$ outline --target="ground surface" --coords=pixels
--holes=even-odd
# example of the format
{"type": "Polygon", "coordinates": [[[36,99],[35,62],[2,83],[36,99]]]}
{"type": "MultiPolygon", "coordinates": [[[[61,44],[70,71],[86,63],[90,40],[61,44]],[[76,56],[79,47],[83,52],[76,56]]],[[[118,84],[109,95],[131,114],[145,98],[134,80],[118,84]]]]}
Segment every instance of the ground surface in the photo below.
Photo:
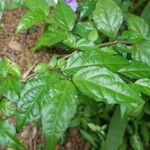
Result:
{"type": "MultiPolygon", "coordinates": [[[[16,29],[20,16],[24,14],[24,10],[15,10],[11,11],[8,11],[4,13],[4,17],[0,23],[0,57],[5,56],[9,57],[10,59],[20,65],[21,69],[23,73],[25,72],[33,66],[38,60],[45,62],[49,61],[49,60],[51,56],[51,51],[36,53],[38,54],[33,54],[31,50],[32,46],[34,45],[36,40],[39,36],[42,30],[42,25],[40,25],[36,28],[33,30],[28,30],[20,34],[15,34],[16,29]]],[[[89,150],[90,148],[89,144],[86,143],[81,137],[78,130],[76,129],[71,129],[67,137],[67,139],[64,145],[62,146],[57,146],[56,150],[89,150]]],[[[18,135],[20,139],[21,138],[28,147],[29,150],[38,150],[37,145],[41,143],[42,143],[43,139],[41,132],[42,131],[39,131],[35,128],[30,128],[32,127],[28,126],[24,128],[24,130],[18,135]]]]}

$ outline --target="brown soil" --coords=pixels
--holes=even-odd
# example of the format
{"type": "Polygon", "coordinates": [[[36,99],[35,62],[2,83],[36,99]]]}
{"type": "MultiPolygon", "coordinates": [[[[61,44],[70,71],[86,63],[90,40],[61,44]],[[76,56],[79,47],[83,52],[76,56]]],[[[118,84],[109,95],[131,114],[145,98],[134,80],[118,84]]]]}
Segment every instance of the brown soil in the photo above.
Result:
{"type": "MultiPolygon", "coordinates": [[[[50,51],[48,52],[42,52],[35,54],[32,53],[31,49],[35,42],[39,36],[42,30],[42,25],[38,25],[38,27],[36,27],[34,31],[30,30],[24,31],[23,33],[19,34],[15,34],[16,29],[18,22],[20,18],[24,13],[24,11],[22,10],[14,10],[12,11],[8,11],[4,13],[4,17],[0,23],[0,57],[2,56],[6,56],[18,64],[19,64],[23,73],[25,72],[38,61],[46,62],[50,60],[51,55],[50,51]]],[[[63,146],[57,146],[56,150],[89,150],[90,148],[89,144],[86,143],[81,137],[79,133],[78,129],[71,129],[66,142],[63,146]]],[[[28,126],[23,129],[22,133],[19,134],[19,138],[22,139],[27,146],[29,150],[37,150],[37,145],[43,142],[43,137],[40,130],[38,132],[36,128],[32,128],[28,126]]]]}

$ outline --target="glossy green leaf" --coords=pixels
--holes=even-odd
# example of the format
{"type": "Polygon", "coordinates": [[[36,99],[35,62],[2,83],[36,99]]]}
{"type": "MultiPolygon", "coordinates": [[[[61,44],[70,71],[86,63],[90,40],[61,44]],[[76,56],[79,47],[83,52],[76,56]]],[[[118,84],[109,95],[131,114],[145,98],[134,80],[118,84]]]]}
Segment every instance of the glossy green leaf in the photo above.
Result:
{"type": "Polygon", "coordinates": [[[0,103],[0,113],[1,113],[6,116],[11,117],[15,114],[15,107],[13,103],[7,100],[1,100],[0,103]]]}
{"type": "Polygon", "coordinates": [[[150,40],[146,40],[148,41],[142,41],[134,45],[131,52],[132,52],[132,58],[135,60],[140,61],[150,66],[150,40]]]}
{"type": "Polygon", "coordinates": [[[150,67],[146,64],[142,63],[138,61],[131,61],[130,64],[124,67],[117,71],[120,73],[128,77],[133,78],[137,78],[137,79],[150,77],[150,67]]]}
{"type": "Polygon", "coordinates": [[[19,24],[17,28],[17,32],[21,32],[21,31],[29,28],[33,26],[34,25],[38,25],[36,24],[42,21],[46,20],[46,16],[45,15],[42,11],[36,10],[34,11],[30,11],[27,13],[20,19],[19,24]]]}
{"type": "Polygon", "coordinates": [[[25,0],[25,4],[30,10],[34,12],[35,10],[37,12],[38,11],[42,12],[46,15],[48,15],[49,11],[49,6],[46,0],[25,0]]]}
{"type": "Polygon", "coordinates": [[[150,97],[150,79],[148,78],[143,78],[145,79],[140,79],[135,82],[135,83],[140,90],[147,95],[149,95],[150,97]]]}
{"type": "Polygon", "coordinates": [[[22,87],[22,83],[21,83],[20,79],[17,78],[19,77],[9,76],[11,77],[7,77],[7,78],[2,80],[0,89],[3,96],[4,96],[9,100],[13,102],[18,102],[18,100],[19,100],[22,87]]]}
{"type": "Polygon", "coordinates": [[[15,129],[13,125],[9,122],[5,120],[1,119],[0,120],[0,145],[6,147],[10,146],[11,147],[16,147],[20,150],[25,150],[26,148],[24,146],[16,137],[15,129]]]}
{"type": "Polygon", "coordinates": [[[63,69],[63,70],[69,74],[73,74],[80,70],[81,69],[90,66],[100,66],[108,68],[111,70],[116,71],[125,66],[128,65],[128,61],[125,59],[121,57],[117,56],[112,56],[106,53],[99,51],[90,51],[85,52],[82,52],[74,54],[74,55],[67,60],[66,65],[63,69]]]}
{"type": "Polygon", "coordinates": [[[105,68],[97,67],[89,67],[82,69],[75,74],[73,78],[73,80],[75,84],[80,90],[82,93],[96,100],[97,101],[104,101],[109,104],[129,104],[132,106],[136,106],[143,101],[138,94],[123,81],[117,74],[113,73],[105,68]]]}
{"type": "Polygon", "coordinates": [[[58,74],[50,72],[45,72],[39,74],[27,82],[23,90],[22,91],[20,101],[18,106],[17,119],[17,129],[19,130],[27,123],[31,122],[39,117],[39,113],[43,105],[44,104],[49,101],[51,96],[49,92],[53,86],[55,82],[59,82],[59,78],[58,74]]]}
{"type": "Polygon", "coordinates": [[[116,37],[118,30],[119,30],[122,23],[123,19],[122,11],[121,10],[113,0],[98,0],[98,2],[97,2],[95,10],[93,14],[93,18],[96,25],[99,30],[108,36],[114,38],[116,37]]]}
{"type": "Polygon", "coordinates": [[[33,51],[35,51],[40,48],[46,46],[51,46],[58,43],[62,41],[67,37],[67,33],[62,31],[63,30],[56,29],[58,30],[48,31],[44,32],[39,38],[36,44],[33,48],[33,51]]]}
{"type": "Polygon", "coordinates": [[[55,16],[54,16],[56,21],[61,28],[67,30],[71,31],[73,29],[75,21],[76,18],[74,13],[72,9],[66,4],[62,1],[59,1],[57,5],[56,4],[55,12],[55,16]]]}
{"type": "Polygon", "coordinates": [[[117,150],[122,143],[123,142],[123,138],[125,131],[125,130],[127,126],[127,121],[128,123],[127,119],[123,118],[122,119],[121,113],[119,109],[119,108],[120,107],[116,108],[112,117],[110,123],[108,130],[108,132],[106,138],[105,146],[105,150],[117,150]]]}
{"type": "Polygon", "coordinates": [[[128,17],[128,31],[127,31],[129,35],[129,39],[135,40],[146,39],[147,39],[147,38],[149,35],[149,26],[145,20],[137,16],[130,14],[128,17]]]}
{"type": "Polygon", "coordinates": [[[76,90],[73,84],[69,81],[60,81],[62,82],[58,82],[50,92],[49,94],[51,95],[51,100],[43,107],[42,112],[42,126],[47,142],[47,148],[50,149],[54,149],[54,147],[55,145],[62,136],[65,131],[69,126],[69,124],[73,116],[75,115],[77,103],[77,99],[76,90]]]}

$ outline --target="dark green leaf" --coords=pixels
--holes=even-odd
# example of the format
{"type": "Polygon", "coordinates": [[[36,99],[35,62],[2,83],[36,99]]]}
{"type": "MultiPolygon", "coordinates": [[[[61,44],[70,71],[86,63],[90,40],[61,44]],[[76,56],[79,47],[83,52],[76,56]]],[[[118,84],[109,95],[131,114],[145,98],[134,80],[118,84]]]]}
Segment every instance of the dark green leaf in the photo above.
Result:
{"type": "Polygon", "coordinates": [[[108,131],[106,139],[105,148],[105,150],[117,150],[122,143],[123,142],[123,138],[125,131],[125,130],[127,126],[127,121],[128,123],[127,119],[121,117],[121,113],[120,112],[119,107],[117,108],[116,109],[111,119],[111,120],[108,131]]]}
{"type": "Polygon", "coordinates": [[[34,11],[30,11],[21,18],[19,24],[17,28],[17,32],[21,32],[22,30],[27,29],[33,26],[34,25],[35,25],[40,22],[46,20],[46,16],[45,15],[42,11],[36,10],[34,11]]]}
{"type": "Polygon", "coordinates": [[[127,60],[121,57],[117,56],[112,56],[106,53],[99,51],[90,51],[85,52],[82,52],[74,54],[73,56],[68,59],[65,68],[63,70],[68,73],[70,74],[74,74],[75,73],[81,69],[90,66],[101,66],[106,67],[114,71],[116,71],[125,66],[129,64],[128,63],[127,60]]]}
{"type": "Polygon", "coordinates": [[[1,0],[0,3],[0,21],[1,19],[5,5],[5,0],[1,0]]]}
{"type": "Polygon", "coordinates": [[[54,83],[59,81],[59,77],[58,74],[50,72],[45,72],[39,74],[27,82],[23,90],[22,91],[20,101],[18,108],[17,117],[17,129],[19,130],[27,123],[37,119],[39,116],[40,109],[42,108],[43,104],[44,104],[49,101],[50,101],[51,96],[50,93],[49,93],[54,84],[54,83]]]}
{"type": "Polygon", "coordinates": [[[115,38],[120,27],[122,23],[123,19],[122,11],[121,10],[113,0],[98,0],[98,2],[97,2],[95,10],[93,14],[93,18],[96,25],[99,30],[108,36],[111,37],[115,38]]]}
{"type": "Polygon", "coordinates": [[[147,95],[149,95],[150,97],[150,79],[148,78],[143,78],[145,79],[140,79],[135,82],[135,83],[140,90],[147,95]]]}
{"type": "Polygon", "coordinates": [[[142,41],[134,45],[132,49],[132,58],[135,60],[140,61],[150,66],[150,40],[146,40],[148,41],[142,41]]]}
{"type": "Polygon", "coordinates": [[[60,27],[66,30],[72,31],[71,30],[73,29],[75,21],[75,15],[73,11],[68,5],[61,1],[60,0],[56,6],[55,11],[55,16],[54,16],[56,21],[60,27]]]}
{"type": "Polygon", "coordinates": [[[113,104],[129,104],[132,106],[136,106],[141,103],[143,102],[143,101],[137,93],[131,88],[116,74],[104,68],[98,67],[89,67],[82,69],[74,75],[73,80],[75,84],[80,90],[82,93],[98,101],[105,101],[106,103],[113,104]]]}
{"type": "Polygon", "coordinates": [[[136,61],[131,61],[130,64],[124,67],[117,71],[120,73],[128,77],[133,78],[138,78],[136,79],[150,77],[150,67],[146,64],[136,61]]]}
{"type": "Polygon", "coordinates": [[[22,143],[20,143],[20,142],[16,137],[15,129],[13,125],[9,122],[5,120],[1,119],[0,120],[0,145],[2,146],[9,147],[7,146],[16,147],[20,150],[24,150],[26,149],[22,143]]]}
{"type": "Polygon", "coordinates": [[[73,116],[75,115],[77,103],[77,99],[76,90],[73,84],[69,81],[62,81],[58,83],[54,86],[54,87],[50,92],[51,98],[49,102],[43,107],[42,112],[42,126],[47,142],[47,148],[50,149],[54,149],[54,147],[57,142],[63,135],[63,134],[65,131],[69,126],[69,124],[73,116]]]}
{"type": "Polygon", "coordinates": [[[38,40],[36,44],[33,48],[33,51],[35,51],[40,48],[44,46],[51,46],[58,43],[62,41],[67,37],[67,33],[62,31],[63,30],[56,29],[58,30],[48,31],[43,33],[38,40]]]}

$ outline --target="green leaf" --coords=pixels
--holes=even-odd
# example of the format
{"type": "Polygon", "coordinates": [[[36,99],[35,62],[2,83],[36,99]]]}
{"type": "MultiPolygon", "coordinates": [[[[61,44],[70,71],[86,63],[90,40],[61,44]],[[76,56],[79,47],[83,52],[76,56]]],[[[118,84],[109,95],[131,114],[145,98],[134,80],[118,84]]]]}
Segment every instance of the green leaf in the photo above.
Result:
{"type": "Polygon", "coordinates": [[[150,6],[150,1],[149,1],[143,10],[141,16],[143,18],[150,24],[150,12],[149,14],[150,6]]]}
{"type": "Polygon", "coordinates": [[[1,100],[0,103],[0,113],[4,114],[5,116],[12,117],[15,113],[15,107],[12,102],[5,100],[1,100]]]}
{"type": "Polygon", "coordinates": [[[150,67],[146,64],[136,61],[131,61],[130,64],[124,67],[117,71],[120,73],[128,77],[133,78],[137,78],[137,79],[141,78],[145,78],[150,77],[150,67]]]}
{"type": "Polygon", "coordinates": [[[119,107],[117,107],[114,112],[113,116],[112,116],[108,131],[106,138],[105,146],[105,150],[117,150],[122,143],[123,142],[123,138],[125,131],[125,130],[127,126],[127,121],[128,123],[127,119],[121,117],[121,113],[119,109],[119,107]]]}
{"type": "Polygon", "coordinates": [[[73,29],[75,21],[76,18],[74,13],[73,11],[68,5],[61,1],[60,0],[56,6],[55,10],[55,14],[54,16],[56,21],[61,28],[68,31],[68,30],[71,31],[73,29]]]}
{"type": "Polygon", "coordinates": [[[49,11],[49,6],[46,0],[25,0],[25,4],[30,10],[34,12],[35,10],[37,12],[38,11],[42,12],[46,15],[48,15],[49,11]]]}
{"type": "Polygon", "coordinates": [[[34,25],[35,25],[40,22],[46,20],[46,16],[45,15],[42,11],[36,10],[34,11],[30,11],[26,14],[20,19],[19,24],[17,28],[17,32],[21,32],[21,31],[29,28],[33,26],[34,25]]]}
{"type": "Polygon", "coordinates": [[[35,51],[40,48],[46,46],[51,46],[58,43],[62,41],[67,37],[67,33],[62,31],[63,30],[56,29],[58,30],[48,31],[43,33],[38,40],[36,44],[33,48],[33,51],[35,51]]]}
{"type": "Polygon", "coordinates": [[[80,36],[81,38],[85,38],[85,39],[94,41],[97,40],[98,36],[98,33],[94,25],[90,22],[79,22],[75,27],[74,31],[75,33],[76,34],[80,36]],[[95,31],[95,34],[92,33],[95,31]]]}
{"type": "Polygon", "coordinates": [[[142,144],[140,136],[139,137],[138,133],[136,133],[133,135],[132,136],[130,140],[131,145],[133,149],[134,150],[144,150],[143,144],[142,144]]]}
{"type": "Polygon", "coordinates": [[[104,101],[109,104],[129,104],[134,107],[141,103],[143,101],[138,94],[123,81],[117,74],[113,73],[105,68],[97,67],[89,67],[82,69],[75,74],[73,78],[73,80],[75,84],[80,90],[82,93],[96,100],[97,101],[104,101]]]}
{"type": "Polygon", "coordinates": [[[67,60],[66,65],[63,69],[66,73],[74,75],[73,74],[75,73],[81,69],[90,66],[100,66],[108,68],[111,70],[116,71],[127,65],[129,65],[128,64],[127,60],[119,56],[112,56],[106,53],[99,51],[88,51],[86,52],[82,52],[74,54],[74,55],[67,60]]]}
{"type": "Polygon", "coordinates": [[[69,124],[72,118],[75,114],[77,105],[77,99],[76,90],[73,84],[69,81],[60,81],[62,82],[57,83],[51,91],[50,90],[51,97],[50,101],[43,107],[41,115],[42,115],[42,126],[47,142],[47,148],[50,149],[54,149],[54,147],[55,145],[62,136],[65,131],[69,126],[69,124]]]}
{"type": "Polygon", "coordinates": [[[27,82],[23,90],[22,91],[20,101],[18,106],[17,119],[17,130],[20,130],[25,124],[33,121],[34,120],[38,119],[40,110],[45,103],[49,101],[51,96],[50,93],[49,93],[54,84],[54,83],[59,81],[59,75],[55,73],[49,72],[45,72],[39,74],[27,82]]]}
{"type": "Polygon", "coordinates": [[[95,5],[97,0],[87,0],[82,4],[80,12],[80,18],[90,17],[88,16],[92,15],[93,9],[94,11],[95,5]]]}
{"type": "Polygon", "coordinates": [[[8,146],[12,147],[16,147],[21,150],[25,150],[26,148],[24,146],[16,137],[15,129],[13,125],[9,122],[5,120],[1,119],[0,120],[0,145],[3,146],[8,147],[8,146]]]}
{"type": "Polygon", "coordinates": [[[99,30],[105,34],[110,37],[115,38],[119,29],[120,28],[123,21],[123,17],[122,12],[121,10],[113,0],[98,0],[97,5],[96,3],[96,7],[93,14],[93,18],[96,25],[99,30]]]}
{"type": "Polygon", "coordinates": [[[3,96],[4,96],[9,100],[13,102],[18,102],[18,100],[19,100],[22,87],[22,83],[21,82],[19,78],[18,80],[18,77],[11,76],[9,77],[8,77],[5,79],[1,81],[1,85],[0,89],[3,96]]]}
{"type": "Polygon", "coordinates": [[[140,61],[150,66],[150,40],[149,39],[146,41],[142,41],[134,45],[131,52],[132,52],[132,58],[135,60],[140,61]]]}
{"type": "Polygon", "coordinates": [[[130,36],[129,38],[133,40],[136,40],[147,39],[147,38],[149,35],[149,26],[145,20],[137,16],[130,14],[128,17],[128,32],[130,36]]]}
{"type": "Polygon", "coordinates": [[[5,0],[1,0],[0,3],[0,21],[2,16],[4,10],[5,4],[5,0]]]}
{"type": "Polygon", "coordinates": [[[140,79],[135,82],[135,83],[139,89],[140,90],[145,94],[150,96],[150,79],[148,78],[143,78],[145,79],[140,79]]]}

